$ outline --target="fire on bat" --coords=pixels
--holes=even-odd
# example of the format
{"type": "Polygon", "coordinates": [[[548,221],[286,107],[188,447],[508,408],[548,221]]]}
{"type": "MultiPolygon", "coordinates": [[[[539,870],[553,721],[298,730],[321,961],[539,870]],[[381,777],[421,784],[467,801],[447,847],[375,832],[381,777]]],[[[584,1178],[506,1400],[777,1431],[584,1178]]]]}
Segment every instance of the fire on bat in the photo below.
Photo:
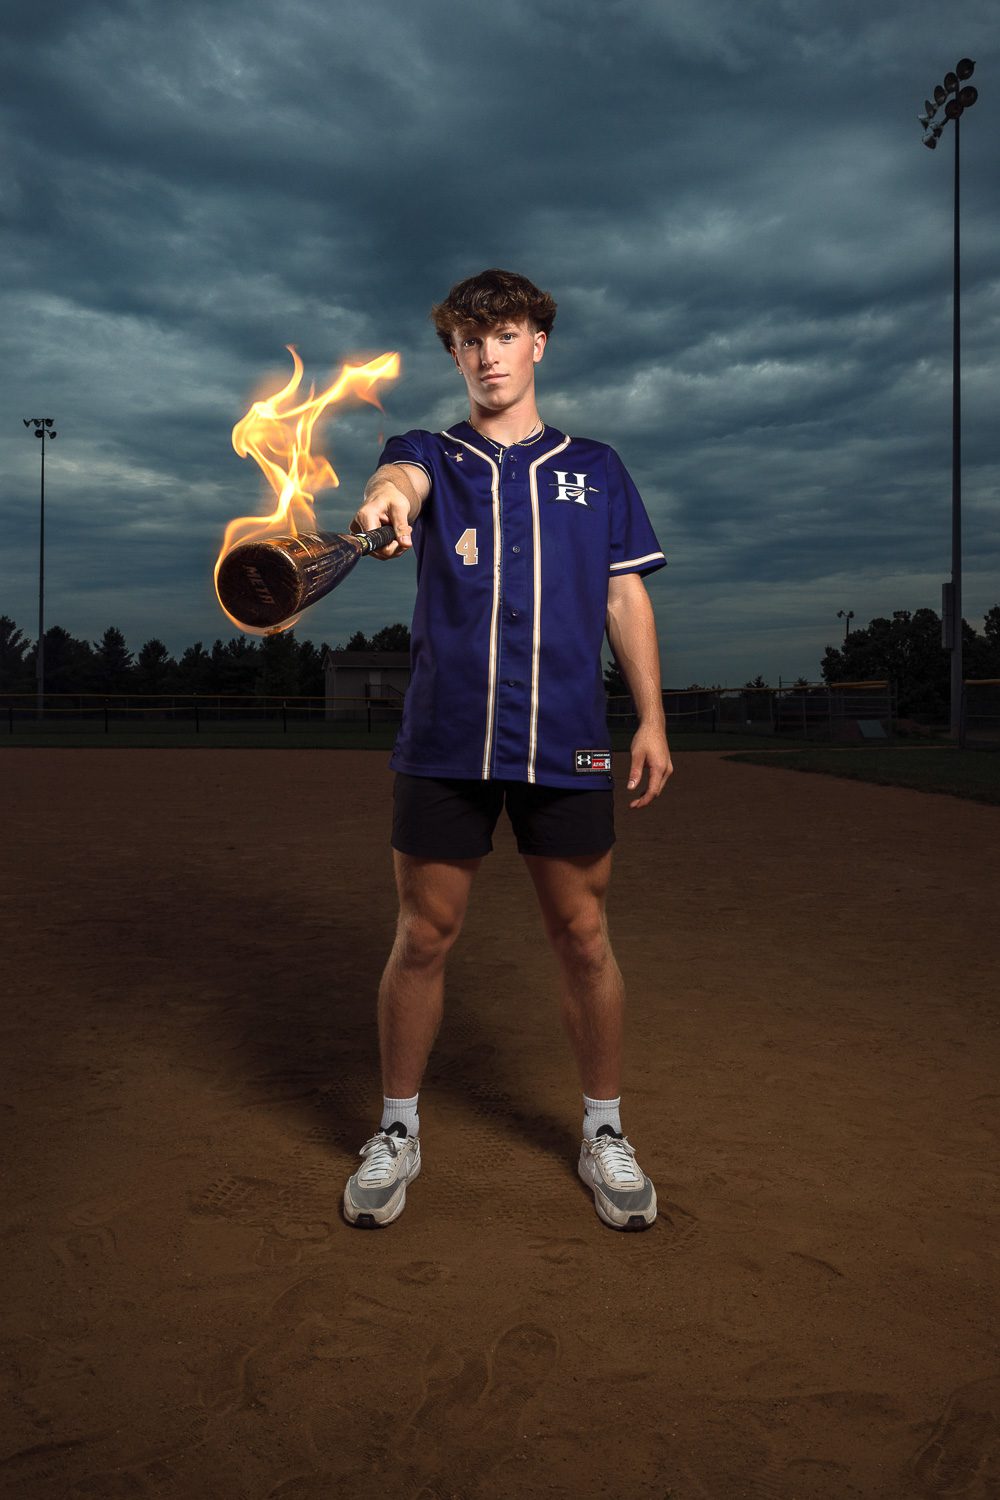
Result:
{"type": "Polygon", "coordinates": [[[312,452],[312,433],[318,418],[329,408],[352,394],[382,409],[374,389],[380,381],[399,375],[399,356],[391,352],[360,366],[344,365],[335,381],[317,397],[312,386],[307,399],[297,400],[304,367],[294,347],[288,346],[295,366],[291,379],[278,393],[256,401],[233,430],[232,441],[237,454],[254,457],[276,497],[276,506],[270,515],[237,518],[228,524],[213,575],[220,605],[231,622],[247,633],[273,633],[293,627],[302,611],[342,581],[361,557],[393,541],[395,533],[390,526],[360,536],[316,531],[314,491],[339,485],[339,479],[327,457],[312,452]]]}

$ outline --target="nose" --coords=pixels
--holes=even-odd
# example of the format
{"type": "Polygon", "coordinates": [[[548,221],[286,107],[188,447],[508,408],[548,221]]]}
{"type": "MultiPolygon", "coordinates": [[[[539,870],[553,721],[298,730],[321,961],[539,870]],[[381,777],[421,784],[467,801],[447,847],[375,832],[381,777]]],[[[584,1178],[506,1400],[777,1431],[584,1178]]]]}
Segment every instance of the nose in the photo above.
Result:
{"type": "Polygon", "coordinates": [[[488,368],[496,363],[498,356],[499,346],[490,340],[484,339],[481,345],[480,360],[482,368],[488,368]]]}

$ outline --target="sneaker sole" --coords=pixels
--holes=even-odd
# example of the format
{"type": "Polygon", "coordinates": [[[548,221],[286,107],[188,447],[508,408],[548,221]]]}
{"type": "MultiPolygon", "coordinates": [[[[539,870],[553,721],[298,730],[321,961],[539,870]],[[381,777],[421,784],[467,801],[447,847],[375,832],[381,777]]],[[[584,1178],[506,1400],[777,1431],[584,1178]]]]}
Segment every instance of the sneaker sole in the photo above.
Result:
{"type": "Polygon", "coordinates": [[[378,1211],[360,1210],[352,1213],[347,1190],[346,1186],[343,1198],[343,1210],[346,1221],[353,1227],[364,1229],[375,1229],[387,1226],[396,1220],[402,1212],[405,1206],[407,1188],[420,1173],[422,1161],[418,1161],[416,1168],[404,1182],[398,1201],[393,1209],[382,1217],[378,1217],[378,1211]]]}

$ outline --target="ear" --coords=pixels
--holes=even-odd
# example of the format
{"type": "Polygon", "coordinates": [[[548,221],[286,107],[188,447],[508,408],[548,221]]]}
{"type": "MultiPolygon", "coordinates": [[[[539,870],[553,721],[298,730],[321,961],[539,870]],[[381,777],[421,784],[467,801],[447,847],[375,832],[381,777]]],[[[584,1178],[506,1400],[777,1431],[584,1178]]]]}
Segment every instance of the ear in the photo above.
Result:
{"type": "Polygon", "coordinates": [[[534,337],[533,363],[537,363],[541,361],[547,341],[547,336],[544,332],[539,330],[534,337]]]}

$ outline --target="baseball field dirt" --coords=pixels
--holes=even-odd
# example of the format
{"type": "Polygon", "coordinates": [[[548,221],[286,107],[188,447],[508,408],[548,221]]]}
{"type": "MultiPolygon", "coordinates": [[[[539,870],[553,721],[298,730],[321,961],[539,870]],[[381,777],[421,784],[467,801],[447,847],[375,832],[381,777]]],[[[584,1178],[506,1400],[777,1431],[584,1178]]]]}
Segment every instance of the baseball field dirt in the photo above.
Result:
{"type": "Polygon", "coordinates": [[[624,754],[615,755],[618,836],[608,918],[628,997],[623,1124],[659,1194],[659,1220],[642,1235],[606,1229],[576,1171],[582,1113],[578,1081],[557,1011],[555,964],[505,816],[448,966],[445,1021],[421,1092],[422,1172],[397,1223],[376,1233],[349,1228],[340,1214],[341,1189],[380,1113],[374,999],[396,917],[389,842],[392,777],[385,751],[9,749],[2,754],[5,1182],[2,1216],[5,1311],[0,1493],[37,1500],[319,1500],[370,1495],[380,1500],[849,1500],[989,1499],[1000,1493],[1000,1355],[997,1342],[1000,898],[1000,807],[685,754],[658,802],[629,811],[624,754]]]}

